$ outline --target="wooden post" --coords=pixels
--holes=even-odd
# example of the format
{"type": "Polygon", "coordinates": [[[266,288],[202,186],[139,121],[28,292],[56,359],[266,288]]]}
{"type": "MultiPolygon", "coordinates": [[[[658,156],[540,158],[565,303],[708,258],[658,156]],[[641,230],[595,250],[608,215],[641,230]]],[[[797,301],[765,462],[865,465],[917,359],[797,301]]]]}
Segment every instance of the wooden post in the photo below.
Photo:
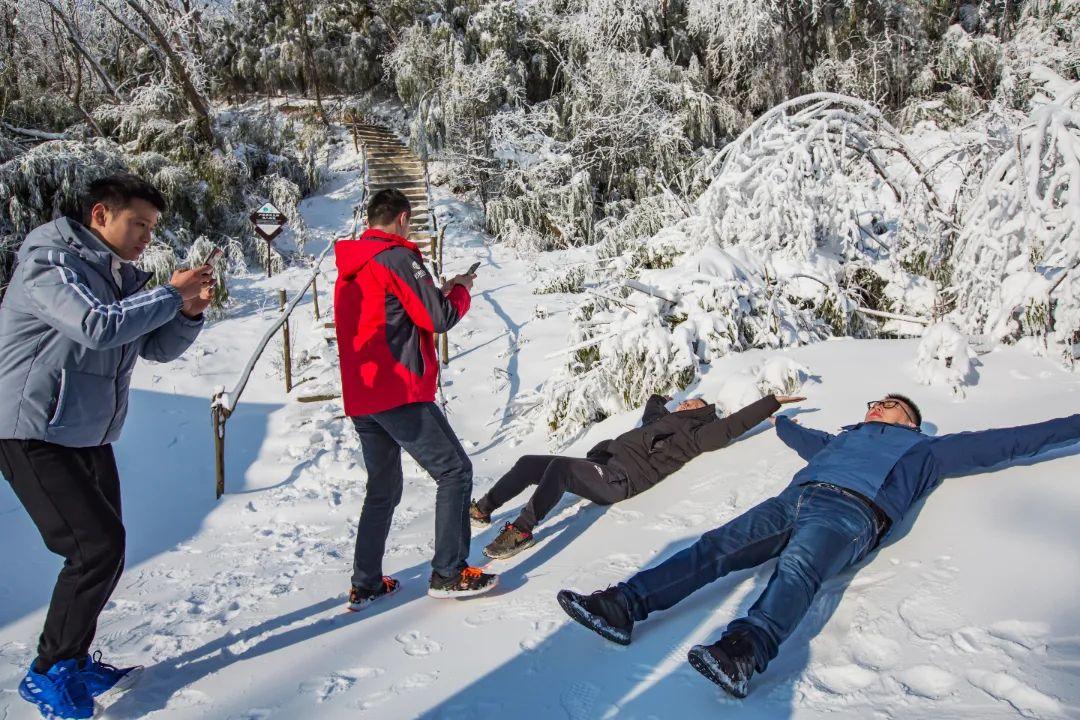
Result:
{"type": "Polygon", "coordinates": [[[272,253],[271,240],[266,240],[267,247],[267,251],[266,268],[267,278],[270,278],[272,275],[272,253]]]}
{"type": "Polygon", "coordinates": [[[312,285],[312,289],[314,309],[315,318],[317,321],[321,319],[320,314],[317,280],[318,275],[316,274],[313,278],[312,285]]]}
{"type": "MultiPolygon", "coordinates": [[[[290,340],[289,323],[287,318],[283,325],[283,353],[286,393],[291,392],[292,386],[292,379],[291,356],[290,340]]],[[[278,290],[279,296],[279,303],[281,311],[284,312],[286,305],[286,293],[284,289],[278,290]]]]}
{"type": "Polygon", "coordinates": [[[219,392],[213,398],[211,415],[214,438],[216,483],[216,499],[220,499],[225,491],[225,457],[224,453],[225,431],[225,424],[229,412],[220,404],[223,393],[219,392]]]}

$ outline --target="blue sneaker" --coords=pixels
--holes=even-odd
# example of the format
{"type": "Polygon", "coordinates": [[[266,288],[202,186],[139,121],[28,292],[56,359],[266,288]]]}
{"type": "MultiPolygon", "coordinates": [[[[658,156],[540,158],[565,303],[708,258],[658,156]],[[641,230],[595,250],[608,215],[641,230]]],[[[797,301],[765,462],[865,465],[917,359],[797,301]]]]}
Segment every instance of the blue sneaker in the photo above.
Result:
{"type": "Polygon", "coordinates": [[[55,663],[46,673],[36,673],[32,664],[19,686],[19,693],[22,698],[36,705],[43,717],[49,720],[79,720],[91,718],[94,712],[94,703],[80,675],[76,658],[55,663]]]}
{"type": "Polygon", "coordinates": [[[92,655],[87,655],[79,661],[78,673],[92,699],[97,698],[116,692],[120,692],[133,686],[144,669],[142,666],[118,668],[102,661],[100,650],[92,655]]]}

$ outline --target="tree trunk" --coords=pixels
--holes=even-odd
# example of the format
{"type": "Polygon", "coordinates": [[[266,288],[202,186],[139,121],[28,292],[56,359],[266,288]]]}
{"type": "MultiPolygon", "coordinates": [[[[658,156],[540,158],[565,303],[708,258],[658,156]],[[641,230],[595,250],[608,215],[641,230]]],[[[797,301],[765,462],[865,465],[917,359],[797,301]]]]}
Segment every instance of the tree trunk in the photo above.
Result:
{"type": "Polygon", "coordinates": [[[100,79],[108,92],[117,100],[123,100],[116,86],[97,60],[90,53],[85,47],[77,30],[65,13],[64,9],[59,7],[53,0],[38,0],[49,7],[54,17],[59,19],[63,24],[68,34],[68,39],[74,50],[83,56],[100,79]]]}
{"type": "Polygon", "coordinates": [[[322,103],[320,83],[317,68],[314,61],[313,51],[307,27],[306,0],[297,0],[293,10],[296,15],[297,27],[300,36],[301,48],[304,55],[306,68],[305,73],[314,89],[316,104],[319,116],[323,123],[327,124],[327,116],[322,103]]]}
{"type": "Polygon", "coordinates": [[[170,69],[179,81],[186,99],[198,118],[200,130],[205,140],[212,144],[216,144],[216,139],[213,132],[210,115],[209,104],[195,86],[181,58],[170,44],[166,35],[151,16],[141,5],[137,0],[123,0],[144,22],[166,58],[170,69]]]}

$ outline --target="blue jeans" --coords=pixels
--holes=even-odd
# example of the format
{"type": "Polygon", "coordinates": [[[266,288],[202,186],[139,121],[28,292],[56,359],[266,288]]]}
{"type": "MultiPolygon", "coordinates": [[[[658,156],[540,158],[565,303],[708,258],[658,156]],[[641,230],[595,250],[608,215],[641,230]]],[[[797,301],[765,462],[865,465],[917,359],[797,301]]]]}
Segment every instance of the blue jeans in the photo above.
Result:
{"type": "Polygon", "coordinates": [[[359,521],[354,556],[352,584],[367,591],[377,587],[382,577],[382,560],[394,510],[401,498],[403,486],[401,455],[402,448],[436,481],[434,571],[445,577],[455,576],[466,567],[471,537],[468,515],[468,508],[472,487],[472,464],[441,410],[433,402],[408,404],[378,413],[351,418],[359,436],[367,475],[367,489],[359,521]]]}
{"type": "Polygon", "coordinates": [[[768,584],[745,617],[733,621],[724,632],[744,634],[753,646],[757,671],[762,672],[805,615],[823,582],[864,558],[876,545],[879,533],[873,510],[866,504],[827,485],[792,486],[722,526],[704,534],[696,543],[654,567],[639,573],[618,586],[626,598],[633,620],[644,620],[651,612],[670,608],[700,588],[734,571],[755,567],[774,557],[779,559],[768,584]]]}

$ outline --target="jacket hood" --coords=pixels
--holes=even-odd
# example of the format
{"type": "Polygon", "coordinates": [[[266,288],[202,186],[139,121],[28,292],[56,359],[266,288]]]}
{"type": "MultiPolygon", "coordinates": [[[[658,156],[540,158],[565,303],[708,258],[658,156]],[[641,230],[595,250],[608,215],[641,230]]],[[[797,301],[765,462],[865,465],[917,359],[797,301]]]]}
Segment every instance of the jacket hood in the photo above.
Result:
{"type": "Polygon", "coordinates": [[[380,253],[394,247],[404,247],[419,255],[421,251],[417,245],[400,236],[369,227],[357,240],[339,240],[336,244],[334,252],[340,279],[346,281],[352,280],[370,260],[380,253]]]}
{"type": "Polygon", "coordinates": [[[865,422],[866,421],[844,426],[840,428],[845,431],[849,431],[856,430],[864,426],[875,428],[883,431],[889,427],[899,428],[919,434],[924,434],[921,427],[913,427],[895,423],[889,423],[878,421],[873,421],[865,422]]]}
{"type": "MultiPolygon", "coordinates": [[[[20,262],[37,250],[60,250],[73,253],[108,279],[112,279],[112,261],[116,256],[108,246],[93,232],[80,223],[68,217],[62,217],[40,226],[27,235],[19,250],[18,257],[20,262]]],[[[125,293],[132,292],[135,288],[142,287],[153,275],[137,268],[132,263],[124,262],[121,269],[125,293]]]]}

